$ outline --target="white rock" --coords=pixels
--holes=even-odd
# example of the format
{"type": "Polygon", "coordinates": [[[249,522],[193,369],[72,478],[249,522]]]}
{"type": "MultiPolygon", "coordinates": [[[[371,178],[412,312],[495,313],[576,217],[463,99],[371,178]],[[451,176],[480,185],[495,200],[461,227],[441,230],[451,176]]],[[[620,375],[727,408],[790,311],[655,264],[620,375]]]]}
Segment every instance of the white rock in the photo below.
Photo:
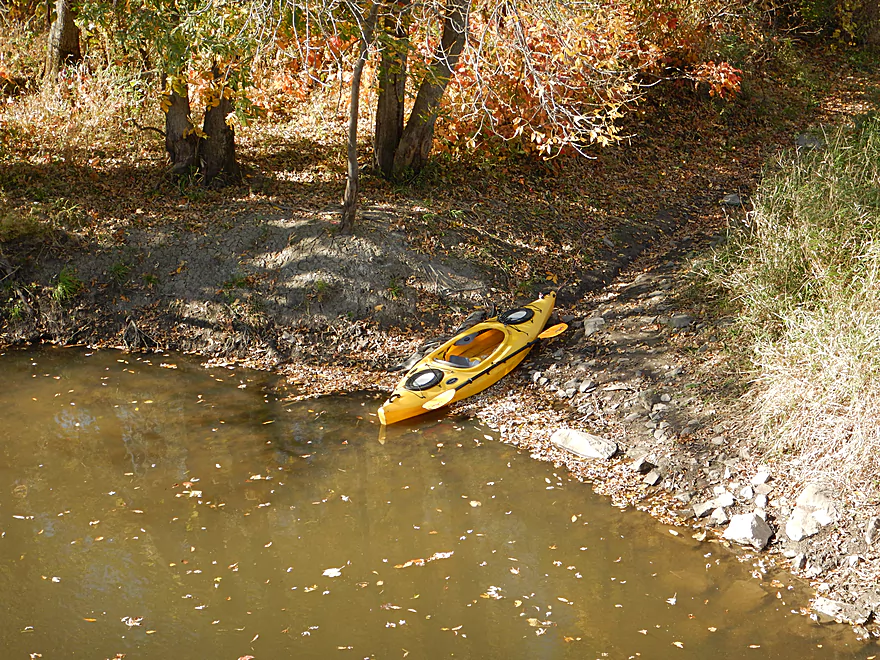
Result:
{"type": "Polygon", "coordinates": [[[658,469],[654,468],[647,473],[644,478],[643,482],[651,486],[655,486],[660,482],[662,478],[662,474],[658,469]]]}
{"type": "Polygon", "coordinates": [[[714,501],[710,500],[693,506],[693,510],[697,518],[701,518],[707,515],[716,508],[714,501]]]}
{"type": "Polygon", "coordinates": [[[712,520],[717,524],[720,525],[727,523],[730,519],[726,512],[724,508],[720,507],[714,510],[711,515],[712,520]]]}
{"type": "Polygon", "coordinates": [[[726,491],[724,491],[715,498],[714,502],[716,507],[726,507],[733,506],[735,500],[732,494],[726,491]]]}
{"type": "Polygon", "coordinates": [[[550,439],[553,443],[566,449],[583,458],[598,459],[609,459],[619,450],[616,442],[586,432],[569,429],[558,429],[552,435],[550,439]]]}
{"type": "Polygon", "coordinates": [[[735,515],[731,518],[730,523],[723,534],[723,538],[733,541],[742,545],[749,545],[758,549],[764,548],[773,534],[773,530],[761,517],[754,513],[735,515]]]}
{"type": "Polygon", "coordinates": [[[768,502],[768,498],[766,494],[758,494],[755,498],[754,502],[757,507],[762,508],[766,508],[768,502]]]}
{"type": "Polygon", "coordinates": [[[761,469],[751,478],[751,485],[756,486],[763,484],[767,482],[770,476],[769,471],[761,469]]]}
{"type": "Polygon", "coordinates": [[[837,618],[840,614],[843,608],[843,603],[823,597],[817,597],[812,605],[812,609],[816,612],[823,614],[832,618],[837,618]]]}
{"type": "Polygon", "coordinates": [[[739,494],[741,498],[745,500],[751,500],[754,496],[754,489],[750,486],[744,486],[739,494]]]}
{"type": "Polygon", "coordinates": [[[823,527],[837,520],[838,514],[833,501],[828,490],[819,484],[810,483],[806,486],[796,500],[796,505],[785,526],[786,535],[795,542],[816,534],[823,527]]]}

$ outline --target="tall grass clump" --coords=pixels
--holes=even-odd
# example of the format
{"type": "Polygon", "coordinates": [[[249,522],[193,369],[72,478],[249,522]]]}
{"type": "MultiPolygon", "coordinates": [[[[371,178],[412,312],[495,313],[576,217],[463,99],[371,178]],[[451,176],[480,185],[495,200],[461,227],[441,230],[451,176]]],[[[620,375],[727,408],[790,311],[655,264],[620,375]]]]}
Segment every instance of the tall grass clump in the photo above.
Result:
{"type": "Polygon", "coordinates": [[[880,121],[871,118],[824,135],[823,148],[789,154],[764,178],[745,228],[735,232],[725,254],[718,257],[720,283],[729,290],[738,306],[741,325],[752,344],[755,373],[755,415],[770,449],[789,456],[803,475],[816,471],[841,484],[856,479],[862,488],[877,488],[880,463],[880,121]]]}

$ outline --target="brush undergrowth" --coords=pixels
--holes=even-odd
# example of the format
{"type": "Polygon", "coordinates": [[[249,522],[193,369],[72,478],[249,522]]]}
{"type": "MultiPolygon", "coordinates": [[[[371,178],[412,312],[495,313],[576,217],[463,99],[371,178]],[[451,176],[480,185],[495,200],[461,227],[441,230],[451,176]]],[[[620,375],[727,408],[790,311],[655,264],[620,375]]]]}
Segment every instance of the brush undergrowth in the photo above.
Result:
{"type": "Polygon", "coordinates": [[[727,289],[738,306],[741,326],[752,345],[755,369],[755,412],[770,449],[788,455],[804,475],[816,472],[841,484],[856,479],[860,488],[877,488],[880,463],[880,121],[868,116],[852,126],[824,134],[822,148],[787,155],[761,185],[746,227],[734,233],[727,248],[715,256],[715,280],[727,289]]]}

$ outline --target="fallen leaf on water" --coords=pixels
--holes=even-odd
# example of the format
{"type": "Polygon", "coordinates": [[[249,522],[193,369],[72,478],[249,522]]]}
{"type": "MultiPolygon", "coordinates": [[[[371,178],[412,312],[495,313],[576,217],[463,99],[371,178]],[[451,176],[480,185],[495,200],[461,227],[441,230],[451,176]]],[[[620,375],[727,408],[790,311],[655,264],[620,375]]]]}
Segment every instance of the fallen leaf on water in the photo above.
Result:
{"type": "Polygon", "coordinates": [[[255,656],[250,655],[246,655],[238,658],[238,660],[254,660],[255,656]]]}
{"type": "Polygon", "coordinates": [[[677,641],[673,642],[673,645],[677,646],[678,648],[682,648],[685,646],[680,641],[677,641]]]}
{"type": "Polygon", "coordinates": [[[83,620],[87,622],[96,622],[96,619],[94,618],[84,618],[83,620]]]}
{"type": "Polygon", "coordinates": [[[762,646],[753,644],[748,646],[750,647],[749,648],[753,649],[762,648],[760,647],[762,646]]]}
{"type": "Polygon", "coordinates": [[[716,632],[717,630],[717,628],[713,626],[712,627],[708,627],[708,630],[711,632],[716,632]]]}
{"type": "Polygon", "coordinates": [[[639,630],[638,632],[644,635],[647,635],[647,629],[641,629],[643,630],[639,630]]]}
{"type": "Polygon", "coordinates": [[[328,568],[323,571],[322,575],[328,577],[337,577],[341,576],[341,571],[343,567],[337,568],[328,568]]]}
{"type": "Polygon", "coordinates": [[[677,592],[676,592],[673,597],[666,599],[666,602],[671,605],[675,605],[677,601],[677,592]]]}

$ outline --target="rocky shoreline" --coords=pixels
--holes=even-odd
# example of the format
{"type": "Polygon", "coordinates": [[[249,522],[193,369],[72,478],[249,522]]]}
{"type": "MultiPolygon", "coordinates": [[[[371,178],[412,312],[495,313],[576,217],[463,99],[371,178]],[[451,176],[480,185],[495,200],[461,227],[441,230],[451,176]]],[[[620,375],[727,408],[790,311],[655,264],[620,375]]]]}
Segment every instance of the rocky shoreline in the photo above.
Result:
{"type": "Polygon", "coordinates": [[[498,430],[504,440],[529,449],[533,457],[562,465],[620,506],[630,505],[649,512],[664,523],[690,527],[695,539],[721,541],[754,563],[755,578],[768,580],[769,566],[781,567],[808,581],[816,596],[802,612],[817,621],[850,624],[858,638],[867,642],[880,636],[880,503],[858,493],[840,493],[820,481],[809,481],[783,457],[763,453],[743,419],[746,403],[740,396],[710,401],[705,394],[718,391],[718,380],[730,373],[729,319],[711,317],[711,309],[689,295],[691,284],[687,256],[708,246],[719,237],[681,236],[638,260],[612,284],[573,308],[559,311],[574,329],[534,356],[501,393],[492,391],[463,406],[498,430]]]}
{"type": "MultiPolygon", "coordinates": [[[[488,391],[456,406],[454,412],[477,416],[499,431],[502,440],[526,448],[534,458],[562,465],[619,506],[636,506],[668,524],[691,527],[696,539],[724,541],[752,562],[759,580],[775,564],[810,582],[817,595],[805,613],[820,621],[846,621],[863,640],[880,638],[880,502],[830,492],[820,483],[806,483],[782,458],[763,455],[747,425],[736,358],[727,318],[713,316],[715,308],[693,294],[689,260],[719,240],[720,234],[699,233],[668,215],[663,219],[674,238],[664,238],[660,230],[629,235],[630,244],[610,247],[597,270],[560,293],[558,315],[571,329],[533,353],[521,367],[488,391]]],[[[73,309],[50,304],[34,311],[33,324],[0,327],[0,345],[41,341],[143,350],[181,350],[219,362],[233,362],[281,373],[303,398],[354,389],[389,389],[398,377],[387,371],[429,337],[426,331],[389,327],[380,321],[396,316],[430,320],[418,307],[445,286],[473,290],[474,295],[458,295],[439,317],[456,324],[455,309],[465,312],[493,294],[473,267],[409,253],[404,236],[388,235],[384,219],[368,223],[360,236],[344,240],[321,228],[321,219],[276,219],[266,231],[259,219],[221,235],[166,237],[165,243],[124,249],[149,256],[134,264],[143,280],[148,273],[167,273],[162,284],[121,289],[93,285],[114,266],[121,248],[111,246],[79,257],[78,271],[94,283],[73,309]],[[388,289],[389,272],[415,285],[405,295],[388,289]],[[346,313],[366,305],[374,310],[374,319],[346,313]],[[247,255],[257,238],[266,245],[261,255],[247,255]],[[207,286],[216,290],[206,296],[193,293],[207,286]],[[332,265],[346,264],[335,276],[332,265]]],[[[135,244],[147,239],[133,232],[128,239],[135,244]]]]}

